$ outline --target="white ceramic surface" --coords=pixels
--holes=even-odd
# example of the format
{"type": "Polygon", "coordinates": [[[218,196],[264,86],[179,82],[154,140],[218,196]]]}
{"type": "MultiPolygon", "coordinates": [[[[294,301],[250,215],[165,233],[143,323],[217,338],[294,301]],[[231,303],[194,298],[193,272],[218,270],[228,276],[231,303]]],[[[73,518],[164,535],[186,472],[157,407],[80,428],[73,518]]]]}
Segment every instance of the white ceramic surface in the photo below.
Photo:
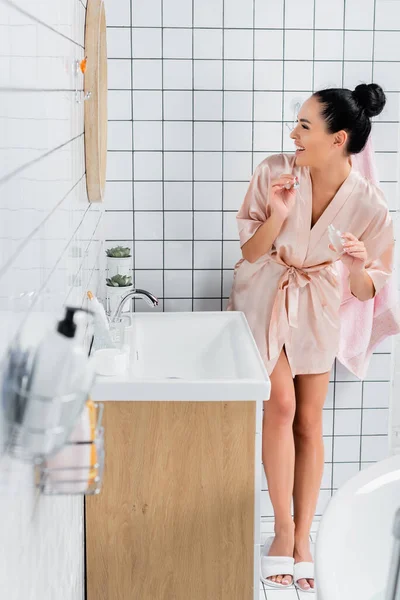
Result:
{"type": "Polygon", "coordinates": [[[393,543],[392,531],[395,513],[400,505],[400,455],[395,455],[381,461],[362,471],[344,484],[332,498],[322,518],[319,528],[316,545],[316,582],[318,590],[318,600],[386,600],[385,591],[387,583],[393,543]]]}
{"type": "Polygon", "coordinates": [[[263,363],[244,315],[239,312],[189,312],[185,313],[136,313],[132,315],[131,342],[131,360],[129,369],[120,377],[98,378],[92,394],[94,400],[252,400],[263,400],[269,398],[270,382],[263,363]]]}

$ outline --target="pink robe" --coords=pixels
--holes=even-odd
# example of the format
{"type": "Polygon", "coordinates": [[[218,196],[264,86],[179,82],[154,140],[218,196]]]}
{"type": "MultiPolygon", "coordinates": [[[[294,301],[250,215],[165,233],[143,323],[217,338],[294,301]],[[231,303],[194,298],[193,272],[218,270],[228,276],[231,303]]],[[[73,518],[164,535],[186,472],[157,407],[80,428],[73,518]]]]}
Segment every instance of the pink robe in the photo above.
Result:
{"type": "Polygon", "coordinates": [[[342,232],[349,231],[365,243],[369,259],[366,268],[373,281],[376,293],[384,286],[392,271],[394,251],[393,224],[382,192],[353,169],[317,222],[311,227],[312,203],[312,186],[308,167],[295,167],[295,156],[280,154],[265,159],[256,169],[237,217],[241,247],[247,242],[270,215],[268,200],[270,180],[278,178],[282,173],[292,173],[298,176],[300,183],[294,206],[269,252],[252,264],[243,258],[236,264],[232,289],[227,309],[244,312],[268,372],[272,372],[283,346],[293,375],[329,372],[339,348],[340,336],[340,319],[339,312],[343,291],[337,266],[338,254],[330,249],[327,228],[331,223],[342,232]]]}

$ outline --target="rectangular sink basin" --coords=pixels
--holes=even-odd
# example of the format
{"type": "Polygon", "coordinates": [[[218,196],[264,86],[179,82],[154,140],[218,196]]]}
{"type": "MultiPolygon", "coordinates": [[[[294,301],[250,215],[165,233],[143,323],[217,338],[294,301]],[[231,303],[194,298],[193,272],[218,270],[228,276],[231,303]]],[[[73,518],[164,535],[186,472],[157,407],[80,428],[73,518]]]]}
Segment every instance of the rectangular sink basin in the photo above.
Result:
{"type": "Polygon", "coordinates": [[[98,377],[92,395],[94,400],[186,400],[213,400],[217,401],[232,400],[265,400],[269,398],[270,388],[269,378],[243,312],[132,313],[132,326],[129,330],[130,346],[130,365],[125,374],[114,377],[98,377]]]}

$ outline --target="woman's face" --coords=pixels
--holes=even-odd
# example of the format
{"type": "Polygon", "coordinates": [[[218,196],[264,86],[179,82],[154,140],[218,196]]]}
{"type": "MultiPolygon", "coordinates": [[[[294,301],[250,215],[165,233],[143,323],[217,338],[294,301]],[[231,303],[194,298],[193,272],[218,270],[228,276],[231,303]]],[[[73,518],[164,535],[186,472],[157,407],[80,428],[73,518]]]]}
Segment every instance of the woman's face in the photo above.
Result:
{"type": "Polygon", "coordinates": [[[297,125],[289,136],[294,140],[296,148],[296,166],[305,166],[318,168],[322,167],[338,156],[338,151],[343,156],[346,138],[347,137],[345,132],[331,134],[327,130],[326,124],[321,114],[322,106],[320,102],[314,97],[310,97],[302,106],[299,112],[297,125]]]}

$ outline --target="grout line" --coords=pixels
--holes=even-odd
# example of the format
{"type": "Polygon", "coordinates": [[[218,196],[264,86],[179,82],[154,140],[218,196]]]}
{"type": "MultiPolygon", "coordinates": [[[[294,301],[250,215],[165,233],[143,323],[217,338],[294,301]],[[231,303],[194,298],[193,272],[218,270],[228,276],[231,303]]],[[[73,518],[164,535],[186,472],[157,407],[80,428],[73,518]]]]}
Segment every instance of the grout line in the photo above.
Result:
{"type": "MultiPolygon", "coordinates": [[[[165,220],[164,216],[165,212],[165,154],[164,150],[165,146],[165,113],[164,90],[164,10],[164,4],[161,0],[161,78],[161,116],[162,120],[161,129],[161,171],[162,183],[161,190],[162,214],[163,212],[162,225],[163,230],[162,237],[162,267],[163,271],[162,276],[162,296],[165,297],[165,277],[166,273],[165,266],[165,220]]],[[[163,301],[162,306],[162,311],[165,312],[165,305],[163,301]]]]}
{"type": "Polygon", "coordinates": [[[222,109],[221,120],[222,120],[221,127],[221,253],[220,286],[220,293],[221,297],[220,302],[220,309],[223,310],[224,298],[224,275],[223,271],[224,249],[224,186],[225,160],[224,162],[225,154],[225,137],[224,139],[225,131],[225,65],[226,61],[225,56],[225,0],[222,0],[222,21],[223,25],[222,34],[222,103],[221,111],[222,109]]]}
{"type": "Polygon", "coordinates": [[[192,233],[191,247],[192,253],[191,260],[192,264],[191,285],[192,292],[191,307],[193,313],[195,301],[194,296],[194,281],[195,259],[195,183],[195,90],[195,73],[194,62],[195,46],[194,37],[195,33],[194,22],[194,0],[192,0],[192,49],[191,47],[192,55],[191,59],[192,71],[192,118],[191,122],[192,128],[192,138],[191,142],[192,146],[192,170],[191,195],[192,221],[191,219],[192,233]]]}
{"type": "MultiPolygon", "coordinates": [[[[134,62],[133,59],[131,63],[130,76],[131,77],[130,94],[131,105],[130,107],[132,119],[132,176],[131,186],[132,204],[132,238],[133,236],[132,245],[132,279],[133,287],[137,286],[135,280],[136,274],[136,254],[135,223],[136,219],[135,206],[135,150],[134,103],[134,62]]],[[[133,26],[133,3],[130,2],[129,12],[130,24],[130,53],[132,60],[134,53],[133,26]]],[[[136,307],[136,303],[131,300],[130,303],[131,308],[135,313],[136,307]]]]}

